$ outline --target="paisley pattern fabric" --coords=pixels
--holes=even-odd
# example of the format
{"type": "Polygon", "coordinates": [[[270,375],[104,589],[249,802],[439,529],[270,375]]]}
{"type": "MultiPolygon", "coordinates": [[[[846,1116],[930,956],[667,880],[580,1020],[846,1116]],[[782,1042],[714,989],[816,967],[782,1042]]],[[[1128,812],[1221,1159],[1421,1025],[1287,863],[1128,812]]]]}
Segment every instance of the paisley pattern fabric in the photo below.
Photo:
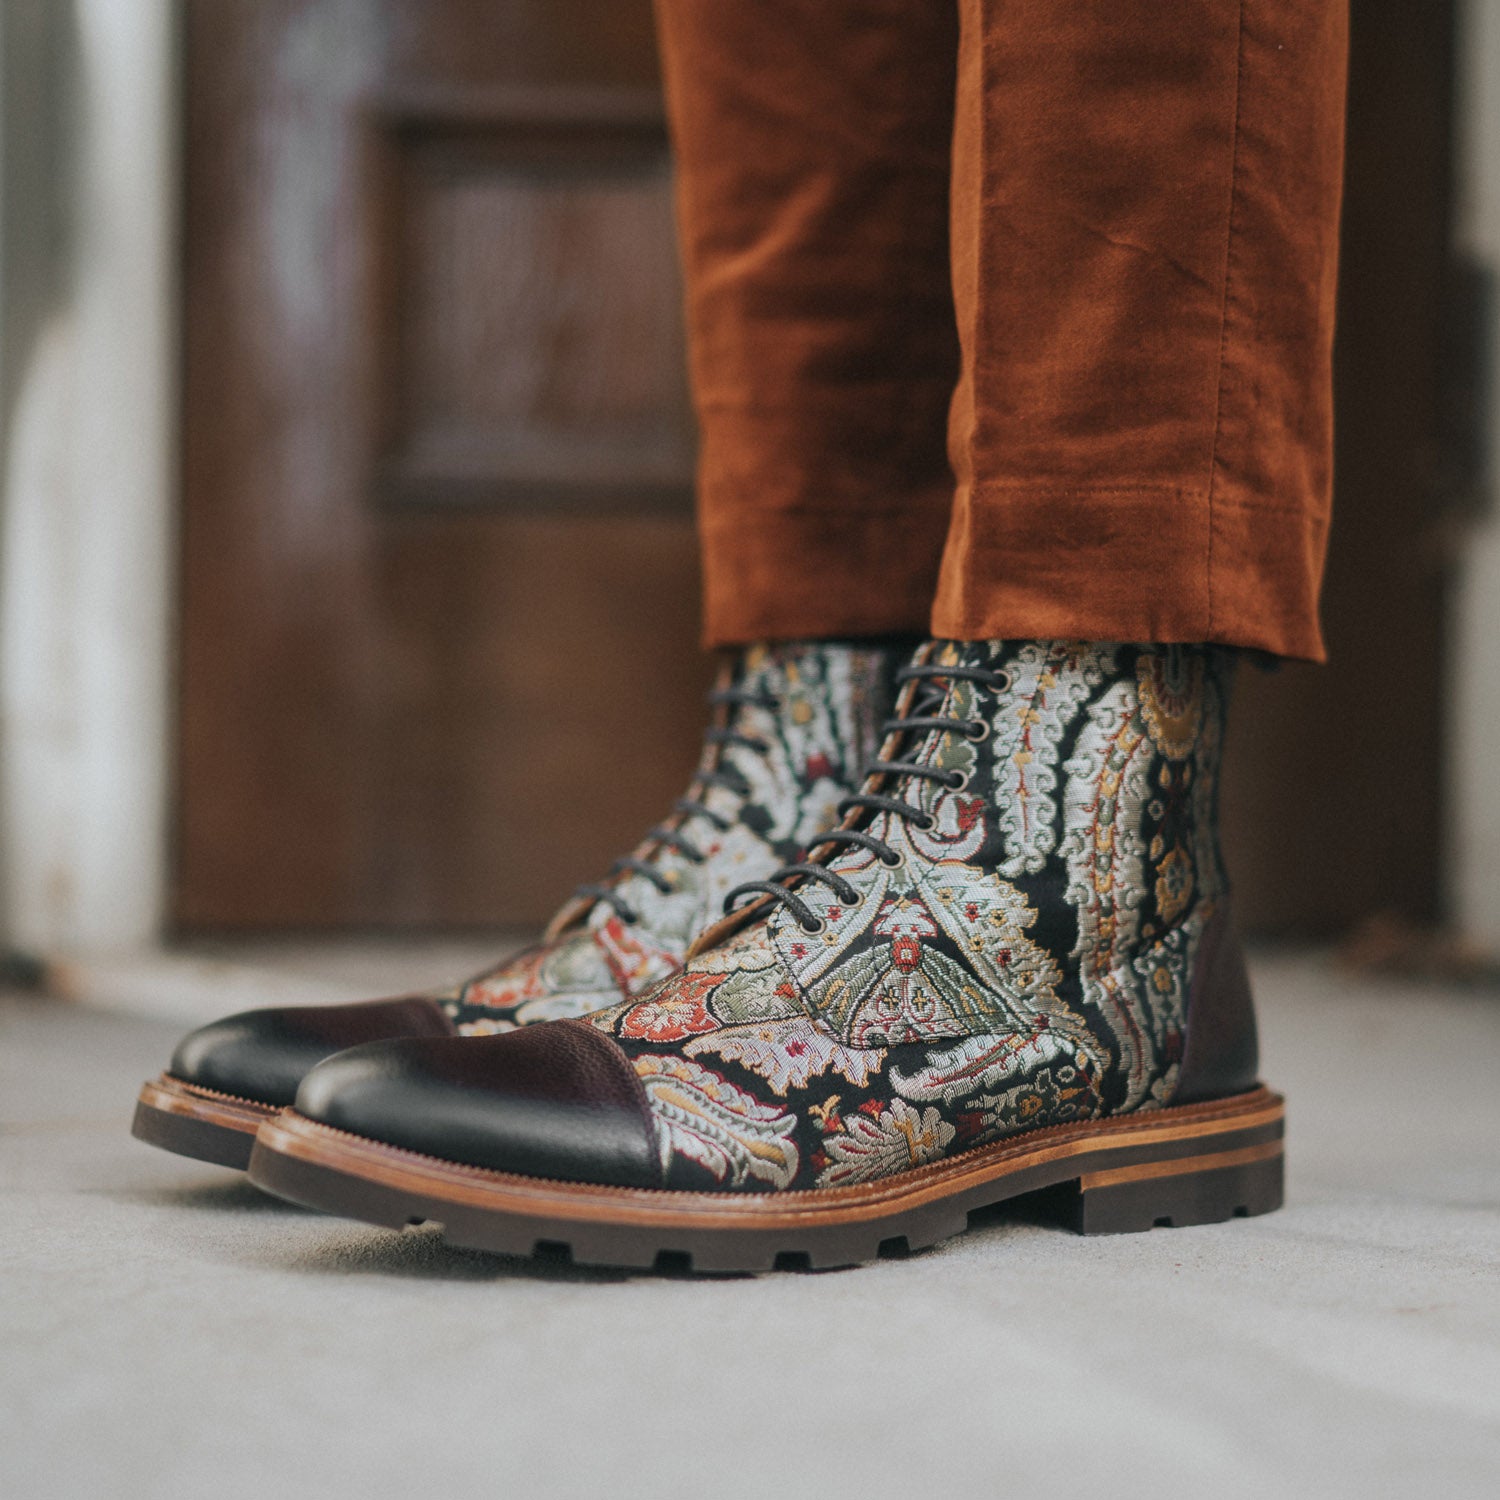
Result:
{"type": "Polygon", "coordinates": [[[437,998],[466,1034],[486,1034],[538,1021],[579,1016],[646,989],[678,969],[692,936],[721,914],[725,894],[743,881],[761,879],[835,823],[838,805],[875,751],[892,696],[891,677],[907,653],[869,646],[819,643],[747,648],[714,695],[733,700],[720,708],[687,800],[664,828],[676,841],[650,838],[631,856],[650,872],[624,867],[604,884],[610,898],[571,901],[555,918],[540,944],[437,998]]]}
{"type": "Polygon", "coordinates": [[[914,768],[874,776],[863,792],[899,805],[853,812],[844,826],[865,833],[864,845],[823,846],[813,858],[836,881],[786,875],[793,901],[761,900],[709,930],[680,973],[590,1019],[616,1039],[642,1078],[670,1187],[754,1191],[831,1187],[872,1180],[1023,1129],[1162,1105],[1171,1099],[1182,1053],[1187,992],[1198,941],[1225,887],[1216,834],[1216,788],[1232,658],[1216,648],[999,641],[928,644],[917,655],[927,680],[908,683],[898,712],[909,724],[886,741],[881,757],[914,768]]]}

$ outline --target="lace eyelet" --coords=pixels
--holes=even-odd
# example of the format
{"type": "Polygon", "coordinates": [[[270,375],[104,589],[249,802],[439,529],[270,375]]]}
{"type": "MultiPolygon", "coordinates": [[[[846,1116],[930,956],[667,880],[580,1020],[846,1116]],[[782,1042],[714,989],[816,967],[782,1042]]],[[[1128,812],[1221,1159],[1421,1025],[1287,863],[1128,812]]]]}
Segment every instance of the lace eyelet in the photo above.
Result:
{"type": "Polygon", "coordinates": [[[902,868],[906,862],[905,853],[892,850],[894,857],[889,859],[883,856],[878,856],[878,862],[887,869],[894,870],[902,868]]]}
{"type": "Polygon", "coordinates": [[[945,781],[945,787],[951,793],[957,793],[967,788],[970,780],[970,773],[966,770],[952,772],[945,781]]]}
{"type": "Polygon", "coordinates": [[[992,726],[988,720],[975,719],[968,722],[964,731],[965,737],[976,744],[983,741],[991,734],[992,726]]]}
{"type": "Polygon", "coordinates": [[[817,936],[823,934],[827,929],[827,924],[825,920],[819,919],[812,925],[799,922],[802,931],[809,936],[817,936]]]}
{"type": "Polygon", "coordinates": [[[929,813],[924,813],[918,818],[912,820],[915,827],[920,831],[926,832],[936,828],[936,818],[929,813]]]}

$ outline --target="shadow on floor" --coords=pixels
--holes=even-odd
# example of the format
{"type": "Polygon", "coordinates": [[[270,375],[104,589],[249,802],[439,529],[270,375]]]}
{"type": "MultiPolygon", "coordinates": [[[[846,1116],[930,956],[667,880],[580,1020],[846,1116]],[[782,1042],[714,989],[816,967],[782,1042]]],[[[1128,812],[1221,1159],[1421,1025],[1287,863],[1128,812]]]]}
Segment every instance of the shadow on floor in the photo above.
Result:
{"type": "MultiPolygon", "coordinates": [[[[756,1274],[838,1277],[861,1267],[814,1268],[790,1262],[769,1273],[696,1272],[686,1261],[664,1256],[652,1270],[633,1270],[574,1264],[565,1249],[528,1258],[455,1247],[446,1242],[439,1225],[427,1225],[394,1232],[339,1224],[318,1246],[289,1249],[286,1255],[255,1253],[256,1264],[298,1273],[322,1275],[370,1275],[445,1281],[543,1280],[564,1284],[613,1284],[643,1279],[690,1282],[755,1279],[756,1274]]],[[[1038,1194],[973,1213],[972,1230],[990,1236],[1040,1227],[1058,1232],[1060,1195],[1038,1194]]],[[[881,1260],[919,1260],[932,1253],[933,1247],[909,1253],[897,1247],[881,1260]]]]}
{"type": "Polygon", "coordinates": [[[392,1231],[342,1226],[319,1245],[293,1250],[284,1257],[257,1255],[258,1263],[274,1262],[281,1270],[322,1275],[372,1275],[444,1281],[498,1281],[516,1279],[595,1284],[621,1283],[643,1273],[608,1268],[576,1265],[564,1255],[523,1258],[455,1247],[443,1240],[441,1227],[435,1225],[392,1231]]]}
{"type": "Polygon", "coordinates": [[[313,1217],[313,1211],[262,1192],[240,1174],[213,1180],[161,1187],[111,1188],[87,1189],[90,1193],[125,1203],[156,1207],[225,1213],[313,1217]]]}

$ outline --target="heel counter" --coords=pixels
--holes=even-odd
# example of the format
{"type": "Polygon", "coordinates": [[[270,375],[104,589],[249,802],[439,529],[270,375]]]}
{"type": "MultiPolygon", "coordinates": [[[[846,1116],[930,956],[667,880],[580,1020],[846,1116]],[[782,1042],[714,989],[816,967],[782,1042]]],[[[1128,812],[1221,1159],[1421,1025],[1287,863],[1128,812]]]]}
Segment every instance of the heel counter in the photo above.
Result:
{"type": "Polygon", "coordinates": [[[1171,1101],[1175,1104],[1199,1102],[1251,1089],[1257,1081],[1259,1061],[1258,1034],[1249,975],[1230,901],[1226,897],[1218,904],[1203,933],[1196,958],[1186,1014],[1186,1038],[1178,1082],[1171,1101]]]}

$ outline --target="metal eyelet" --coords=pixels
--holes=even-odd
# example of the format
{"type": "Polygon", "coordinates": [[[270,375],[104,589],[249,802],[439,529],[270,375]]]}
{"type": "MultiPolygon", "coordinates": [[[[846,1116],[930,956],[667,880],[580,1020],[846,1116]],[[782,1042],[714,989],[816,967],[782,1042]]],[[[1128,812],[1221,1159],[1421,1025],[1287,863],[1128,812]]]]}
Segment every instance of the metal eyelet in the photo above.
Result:
{"type": "Polygon", "coordinates": [[[992,730],[992,724],[987,720],[975,719],[968,722],[964,731],[965,737],[975,743],[980,743],[988,737],[992,730]]]}
{"type": "Polygon", "coordinates": [[[879,863],[887,869],[894,870],[902,868],[906,862],[906,857],[903,851],[892,851],[895,858],[888,859],[883,856],[877,856],[879,863]]]}
{"type": "Polygon", "coordinates": [[[970,780],[970,773],[966,770],[960,770],[949,774],[945,782],[946,789],[951,793],[957,793],[967,788],[970,780]]]}
{"type": "Polygon", "coordinates": [[[808,936],[819,936],[827,930],[827,921],[821,918],[811,925],[799,921],[800,929],[808,936]]]}
{"type": "Polygon", "coordinates": [[[936,819],[931,813],[924,813],[918,818],[913,820],[914,826],[920,831],[930,831],[936,827],[936,819]]]}

